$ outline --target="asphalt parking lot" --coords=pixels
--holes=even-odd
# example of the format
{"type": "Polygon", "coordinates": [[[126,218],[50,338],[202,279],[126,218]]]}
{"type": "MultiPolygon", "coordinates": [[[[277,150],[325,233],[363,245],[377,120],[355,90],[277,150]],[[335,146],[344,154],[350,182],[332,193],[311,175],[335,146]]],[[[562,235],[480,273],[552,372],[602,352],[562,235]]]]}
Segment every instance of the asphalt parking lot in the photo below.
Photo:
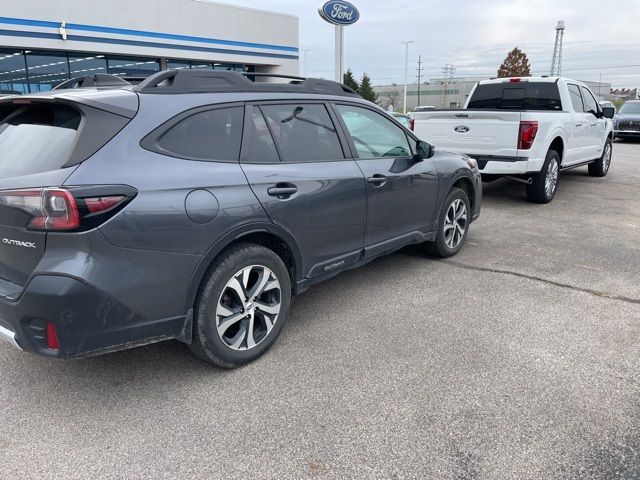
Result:
{"type": "Polygon", "coordinates": [[[255,363],[236,371],[217,370],[192,357],[182,344],[170,342],[84,360],[62,362],[46,360],[0,345],[0,411],[0,478],[170,478],[279,479],[290,478],[591,479],[640,479],[640,144],[615,143],[611,174],[603,179],[588,178],[585,167],[562,174],[556,199],[546,207],[525,202],[523,186],[505,180],[486,185],[483,212],[461,254],[448,261],[428,259],[412,247],[313,288],[295,300],[284,334],[272,350],[255,363]]]}

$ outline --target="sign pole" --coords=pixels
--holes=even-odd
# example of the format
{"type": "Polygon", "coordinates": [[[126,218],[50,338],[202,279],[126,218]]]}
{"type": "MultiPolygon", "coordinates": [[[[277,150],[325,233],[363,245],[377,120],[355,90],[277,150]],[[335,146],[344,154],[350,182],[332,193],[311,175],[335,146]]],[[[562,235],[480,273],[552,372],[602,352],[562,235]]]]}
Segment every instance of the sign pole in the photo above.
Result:
{"type": "Polygon", "coordinates": [[[344,51],[344,27],[336,24],[335,29],[335,70],[334,68],[335,76],[335,81],[341,83],[343,82],[344,51]]]}
{"type": "Polygon", "coordinates": [[[344,0],[327,0],[318,7],[318,14],[326,21],[334,26],[334,41],[335,45],[334,74],[335,81],[339,83],[343,83],[344,63],[344,26],[353,24],[357,22],[360,16],[358,9],[355,6],[344,0]]]}

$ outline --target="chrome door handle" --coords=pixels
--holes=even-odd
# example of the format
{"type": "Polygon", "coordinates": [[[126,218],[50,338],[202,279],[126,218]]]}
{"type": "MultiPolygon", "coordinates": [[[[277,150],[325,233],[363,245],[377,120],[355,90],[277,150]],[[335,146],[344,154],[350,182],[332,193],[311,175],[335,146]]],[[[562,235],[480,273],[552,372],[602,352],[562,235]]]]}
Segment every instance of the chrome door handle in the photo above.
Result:
{"type": "Polygon", "coordinates": [[[374,187],[380,187],[384,185],[387,181],[387,177],[378,173],[367,179],[367,182],[373,184],[374,187]]]}

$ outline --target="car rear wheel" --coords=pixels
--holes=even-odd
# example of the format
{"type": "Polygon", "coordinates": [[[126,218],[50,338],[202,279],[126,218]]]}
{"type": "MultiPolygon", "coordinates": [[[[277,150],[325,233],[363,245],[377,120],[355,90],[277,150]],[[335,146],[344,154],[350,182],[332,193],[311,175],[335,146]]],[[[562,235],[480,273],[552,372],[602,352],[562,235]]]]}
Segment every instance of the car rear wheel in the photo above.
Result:
{"type": "Polygon", "coordinates": [[[540,173],[532,177],[532,182],[526,186],[526,191],[528,200],[535,203],[548,203],[554,198],[557,188],[559,178],[560,156],[555,150],[549,150],[546,156],[545,162],[540,173]]]}
{"type": "Polygon", "coordinates": [[[590,176],[595,177],[602,177],[606,176],[610,167],[612,155],[612,144],[611,139],[607,139],[607,141],[605,144],[601,158],[592,163],[588,165],[588,172],[590,176]]]}
{"type": "Polygon", "coordinates": [[[445,200],[444,205],[439,215],[438,224],[438,228],[435,241],[426,243],[426,249],[428,254],[444,258],[455,255],[462,247],[468,234],[469,226],[471,219],[470,201],[466,192],[459,188],[453,188],[445,200]]]}
{"type": "Polygon", "coordinates": [[[196,355],[212,364],[227,368],[239,367],[260,357],[276,340],[283,328],[291,300],[291,283],[287,268],[276,253],[262,245],[244,244],[232,248],[226,252],[213,264],[197,298],[195,311],[193,339],[191,349],[196,355]]]}

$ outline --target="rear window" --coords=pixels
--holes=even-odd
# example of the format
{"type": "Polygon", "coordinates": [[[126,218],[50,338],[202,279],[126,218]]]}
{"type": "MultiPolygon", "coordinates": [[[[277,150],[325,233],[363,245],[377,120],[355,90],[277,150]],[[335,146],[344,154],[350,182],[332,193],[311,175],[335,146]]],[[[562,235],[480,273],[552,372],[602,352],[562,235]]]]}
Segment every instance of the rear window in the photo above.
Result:
{"type": "Polygon", "coordinates": [[[562,110],[561,102],[557,83],[545,82],[504,82],[500,83],[481,84],[477,86],[466,108],[473,109],[514,110],[562,110]]]}
{"type": "Polygon", "coordinates": [[[82,114],[70,107],[62,105],[51,106],[47,105],[27,105],[15,109],[6,115],[0,126],[0,178],[6,178],[34,174],[62,168],[69,158],[74,145],[82,114]]]}

